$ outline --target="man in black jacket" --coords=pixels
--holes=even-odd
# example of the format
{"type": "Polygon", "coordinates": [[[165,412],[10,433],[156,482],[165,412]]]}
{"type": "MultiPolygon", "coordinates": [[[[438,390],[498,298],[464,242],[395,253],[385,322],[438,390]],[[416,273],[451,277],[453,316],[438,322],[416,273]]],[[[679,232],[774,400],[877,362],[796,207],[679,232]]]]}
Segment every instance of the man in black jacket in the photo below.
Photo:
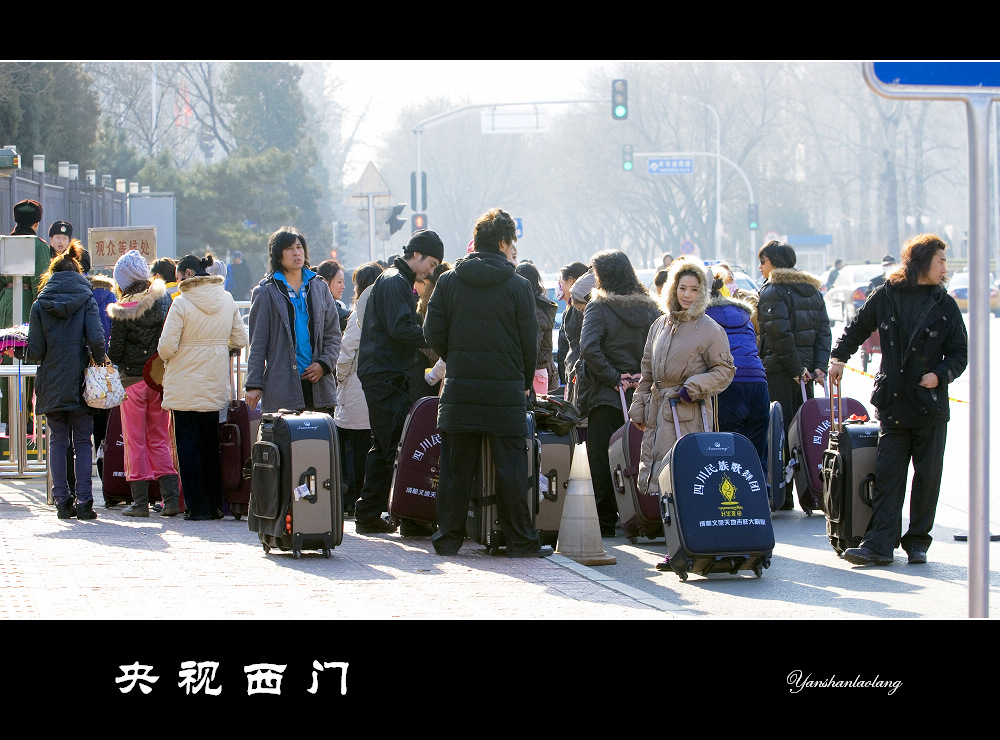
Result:
{"type": "Polygon", "coordinates": [[[942,285],[947,278],[946,244],[934,234],[922,234],[908,240],[901,250],[901,264],[870,295],[833,349],[829,371],[830,382],[839,385],[845,363],[874,330],[879,329],[882,358],[871,401],[876,408],[880,426],[876,462],[872,520],[859,547],[846,549],[842,557],[856,565],[887,565],[893,562],[892,552],[899,542],[912,564],[925,563],[942,478],[947,426],[950,416],[948,385],[966,369],[968,334],[958,306],[942,285]],[[908,468],[912,459],[914,469],[908,531],[900,537],[908,468]]]}
{"type": "Polygon", "coordinates": [[[530,283],[516,274],[509,259],[515,250],[516,224],[509,214],[496,207],[478,219],[474,232],[475,250],[440,277],[429,303],[423,329],[428,344],[446,362],[446,375],[438,415],[438,427],[442,432],[441,469],[436,504],[439,530],[431,537],[437,554],[456,555],[465,540],[469,501],[484,439],[489,439],[494,466],[498,512],[508,557],[534,557],[551,555],[551,547],[542,547],[532,521],[527,494],[528,467],[525,451],[527,395],[533,381],[538,335],[534,296],[530,283]]]}
{"type": "MultiPolygon", "coordinates": [[[[415,350],[427,346],[416,313],[416,299],[413,291],[414,281],[426,279],[443,259],[443,243],[435,231],[419,230],[412,234],[402,256],[394,259],[392,266],[381,274],[374,283],[365,309],[358,352],[358,374],[366,399],[374,442],[367,458],[364,486],[355,504],[356,531],[360,533],[387,533],[395,531],[396,527],[380,515],[387,509],[393,469],[398,445],[410,406],[409,373],[415,350]]],[[[408,522],[401,533],[408,536],[432,533],[414,522],[408,522]]]]}

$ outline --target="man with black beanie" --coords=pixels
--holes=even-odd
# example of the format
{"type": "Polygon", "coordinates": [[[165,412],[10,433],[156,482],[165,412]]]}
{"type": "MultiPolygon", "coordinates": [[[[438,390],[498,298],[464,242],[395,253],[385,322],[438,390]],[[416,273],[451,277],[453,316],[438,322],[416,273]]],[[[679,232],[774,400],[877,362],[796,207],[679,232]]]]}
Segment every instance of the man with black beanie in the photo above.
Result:
{"type": "MultiPolygon", "coordinates": [[[[47,271],[50,260],[50,252],[48,244],[37,236],[37,228],[42,218],[43,210],[41,204],[35,200],[25,199],[16,204],[13,208],[15,227],[10,234],[16,236],[34,236],[34,276],[24,277],[22,283],[22,322],[27,323],[32,303],[37,297],[40,276],[47,271]]],[[[11,327],[13,320],[13,305],[12,290],[13,278],[8,276],[0,276],[0,327],[11,327]]]]}
{"type": "Polygon", "coordinates": [[[429,303],[423,331],[428,344],[448,365],[438,413],[438,427],[442,433],[441,467],[436,506],[439,530],[432,537],[436,553],[446,556],[457,554],[465,539],[469,504],[484,441],[488,439],[495,474],[497,509],[508,557],[536,557],[552,555],[552,547],[542,547],[532,519],[527,492],[529,473],[524,443],[528,433],[527,396],[533,382],[537,348],[538,327],[533,289],[528,281],[517,274],[509,259],[515,253],[516,223],[508,213],[496,207],[476,220],[473,251],[440,277],[429,303]]]}
{"type": "MultiPolygon", "coordinates": [[[[415,351],[427,345],[416,314],[414,282],[429,276],[444,258],[443,242],[434,231],[416,230],[411,236],[402,256],[394,259],[391,267],[383,272],[373,284],[364,313],[358,353],[358,376],[365,394],[374,442],[367,458],[364,486],[355,504],[356,532],[361,533],[391,533],[397,527],[381,515],[387,508],[397,448],[410,407],[409,372],[415,351]]],[[[416,522],[404,521],[401,534],[405,536],[427,536],[434,530],[416,522]]]]}

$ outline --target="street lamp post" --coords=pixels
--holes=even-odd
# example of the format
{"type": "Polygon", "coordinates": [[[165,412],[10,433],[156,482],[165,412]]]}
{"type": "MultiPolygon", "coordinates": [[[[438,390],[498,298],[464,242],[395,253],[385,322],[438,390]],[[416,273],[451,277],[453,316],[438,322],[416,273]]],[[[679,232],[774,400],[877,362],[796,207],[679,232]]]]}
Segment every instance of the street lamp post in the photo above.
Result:
{"type": "Polygon", "coordinates": [[[721,253],[721,127],[720,118],[716,109],[712,106],[694,98],[689,96],[683,96],[682,100],[689,100],[698,104],[706,108],[712,112],[715,117],[717,129],[716,186],[716,208],[715,231],[715,251],[714,258],[719,260],[721,253]]]}

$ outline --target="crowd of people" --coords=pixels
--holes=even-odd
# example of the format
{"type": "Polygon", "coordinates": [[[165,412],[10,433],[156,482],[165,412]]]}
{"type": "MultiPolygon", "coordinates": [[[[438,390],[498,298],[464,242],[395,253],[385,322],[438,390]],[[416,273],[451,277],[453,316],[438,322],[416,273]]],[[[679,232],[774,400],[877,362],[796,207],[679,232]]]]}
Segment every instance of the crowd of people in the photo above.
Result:
{"type": "MultiPolygon", "coordinates": [[[[794,247],[771,240],[757,252],[763,283],[758,292],[737,289],[730,266],[666,254],[651,291],[640,282],[626,252],[610,248],[560,268],[557,293],[566,304],[555,347],[551,338],[558,313],[533,262],[518,259],[515,221],[496,207],[478,218],[466,255],[449,265],[441,238],[431,230],[414,231],[402,253],[387,263],[369,262],[353,270],[351,308],[346,307],[347,269],[334,259],[312,266],[304,234],[288,225],[268,239],[266,275],[254,285],[239,251],[228,267],[210,254],[147,262],[134,250],[120,256],[110,279],[90,272],[90,258],[65,220],[52,223],[48,244],[36,236],[36,262],[45,266],[24,288],[29,341],[18,355],[38,365],[36,411],[49,419],[53,493],[59,518],[94,518],[90,466],[108,416],[86,405],[79,390],[88,364],[115,363],[128,393],[121,409],[126,475],[133,497],[123,516],[150,517],[149,485],[156,480],[164,498],[159,514],[203,521],[223,517],[221,474],[217,447],[220,416],[232,397],[230,357],[247,348],[246,403],[259,411],[310,410],[331,414],[338,429],[345,490],[343,505],[359,534],[393,534],[398,525],[386,515],[397,447],[409,409],[422,396],[439,395],[438,425],[442,442],[436,525],[402,519],[398,526],[402,537],[430,537],[439,555],[456,555],[465,540],[469,498],[483,445],[488,443],[494,467],[499,518],[509,558],[550,555],[534,530],[522,484],[527,478],[525,411],[534,396],[559,395],[578,409],[588,453],[601,536],[615,537],[618,515],[607,451],[612,434],[629,419],[644,432],[638,482],[643,493],[657,492],[659,470],[677,435],[703,431],[705,417],[713,430],[739,432],[751,440],[764,468],[770,403],[780,401],[786,428],[815,383],[839,383],[845,363],[872,332],[882,331],[883,362],[872,399],[881,423],[872,522],[861,546],[843,554],[853,564],[887,564],[900,544],[913,564],[925,562],[940,483],[948,408],[947,385],[966,368],[967,334],[956,304],[941,287],[947,275],[946,244],[934,235],[922,234],[903,244],[898,265],[887,255],[885,280],[872,282],[870,296],[835,346],[819,279],[797,267],[794,247]],[[909,531],[900,530],[907,466],[916,465],[909,531]],[[148,382],[148,366],[157,356],[164,366],[162,385],[148,382]],[[250,299],[248,328],[234,301],[250,299]]],[[[36,234],[42,206],[29,200],[15,205],[16,234],[36,234]]],[[[11,287],[0,277],[0,319],[10,326],[11,287]]],[[[790,485],[782,508],[793,508],[790,485]]]]}

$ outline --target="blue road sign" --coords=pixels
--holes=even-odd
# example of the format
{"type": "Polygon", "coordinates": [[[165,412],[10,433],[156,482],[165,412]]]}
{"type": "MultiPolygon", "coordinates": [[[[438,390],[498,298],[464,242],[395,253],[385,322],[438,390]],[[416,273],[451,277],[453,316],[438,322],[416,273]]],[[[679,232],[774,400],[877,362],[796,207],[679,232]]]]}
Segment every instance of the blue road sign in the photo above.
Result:
{"type": "Polygon", "coordinates": [[[647,160],[649,174],[691,174],[693,171],[693,160],[689,158],[651,158],[647,160]]]}
{"type": "Polygon", "coordinates": [[[521,218],[515,218],[516,228],[516,236],[519,240],[523,235],[523,223],[521,218]]]}
{"type": "Polygon", "coordinates": [[[875,62],[872,66],[876,79],[885,85],[931,86],[966,87],[1000,88],[1000,63],[994,62],[875,62]]]}

